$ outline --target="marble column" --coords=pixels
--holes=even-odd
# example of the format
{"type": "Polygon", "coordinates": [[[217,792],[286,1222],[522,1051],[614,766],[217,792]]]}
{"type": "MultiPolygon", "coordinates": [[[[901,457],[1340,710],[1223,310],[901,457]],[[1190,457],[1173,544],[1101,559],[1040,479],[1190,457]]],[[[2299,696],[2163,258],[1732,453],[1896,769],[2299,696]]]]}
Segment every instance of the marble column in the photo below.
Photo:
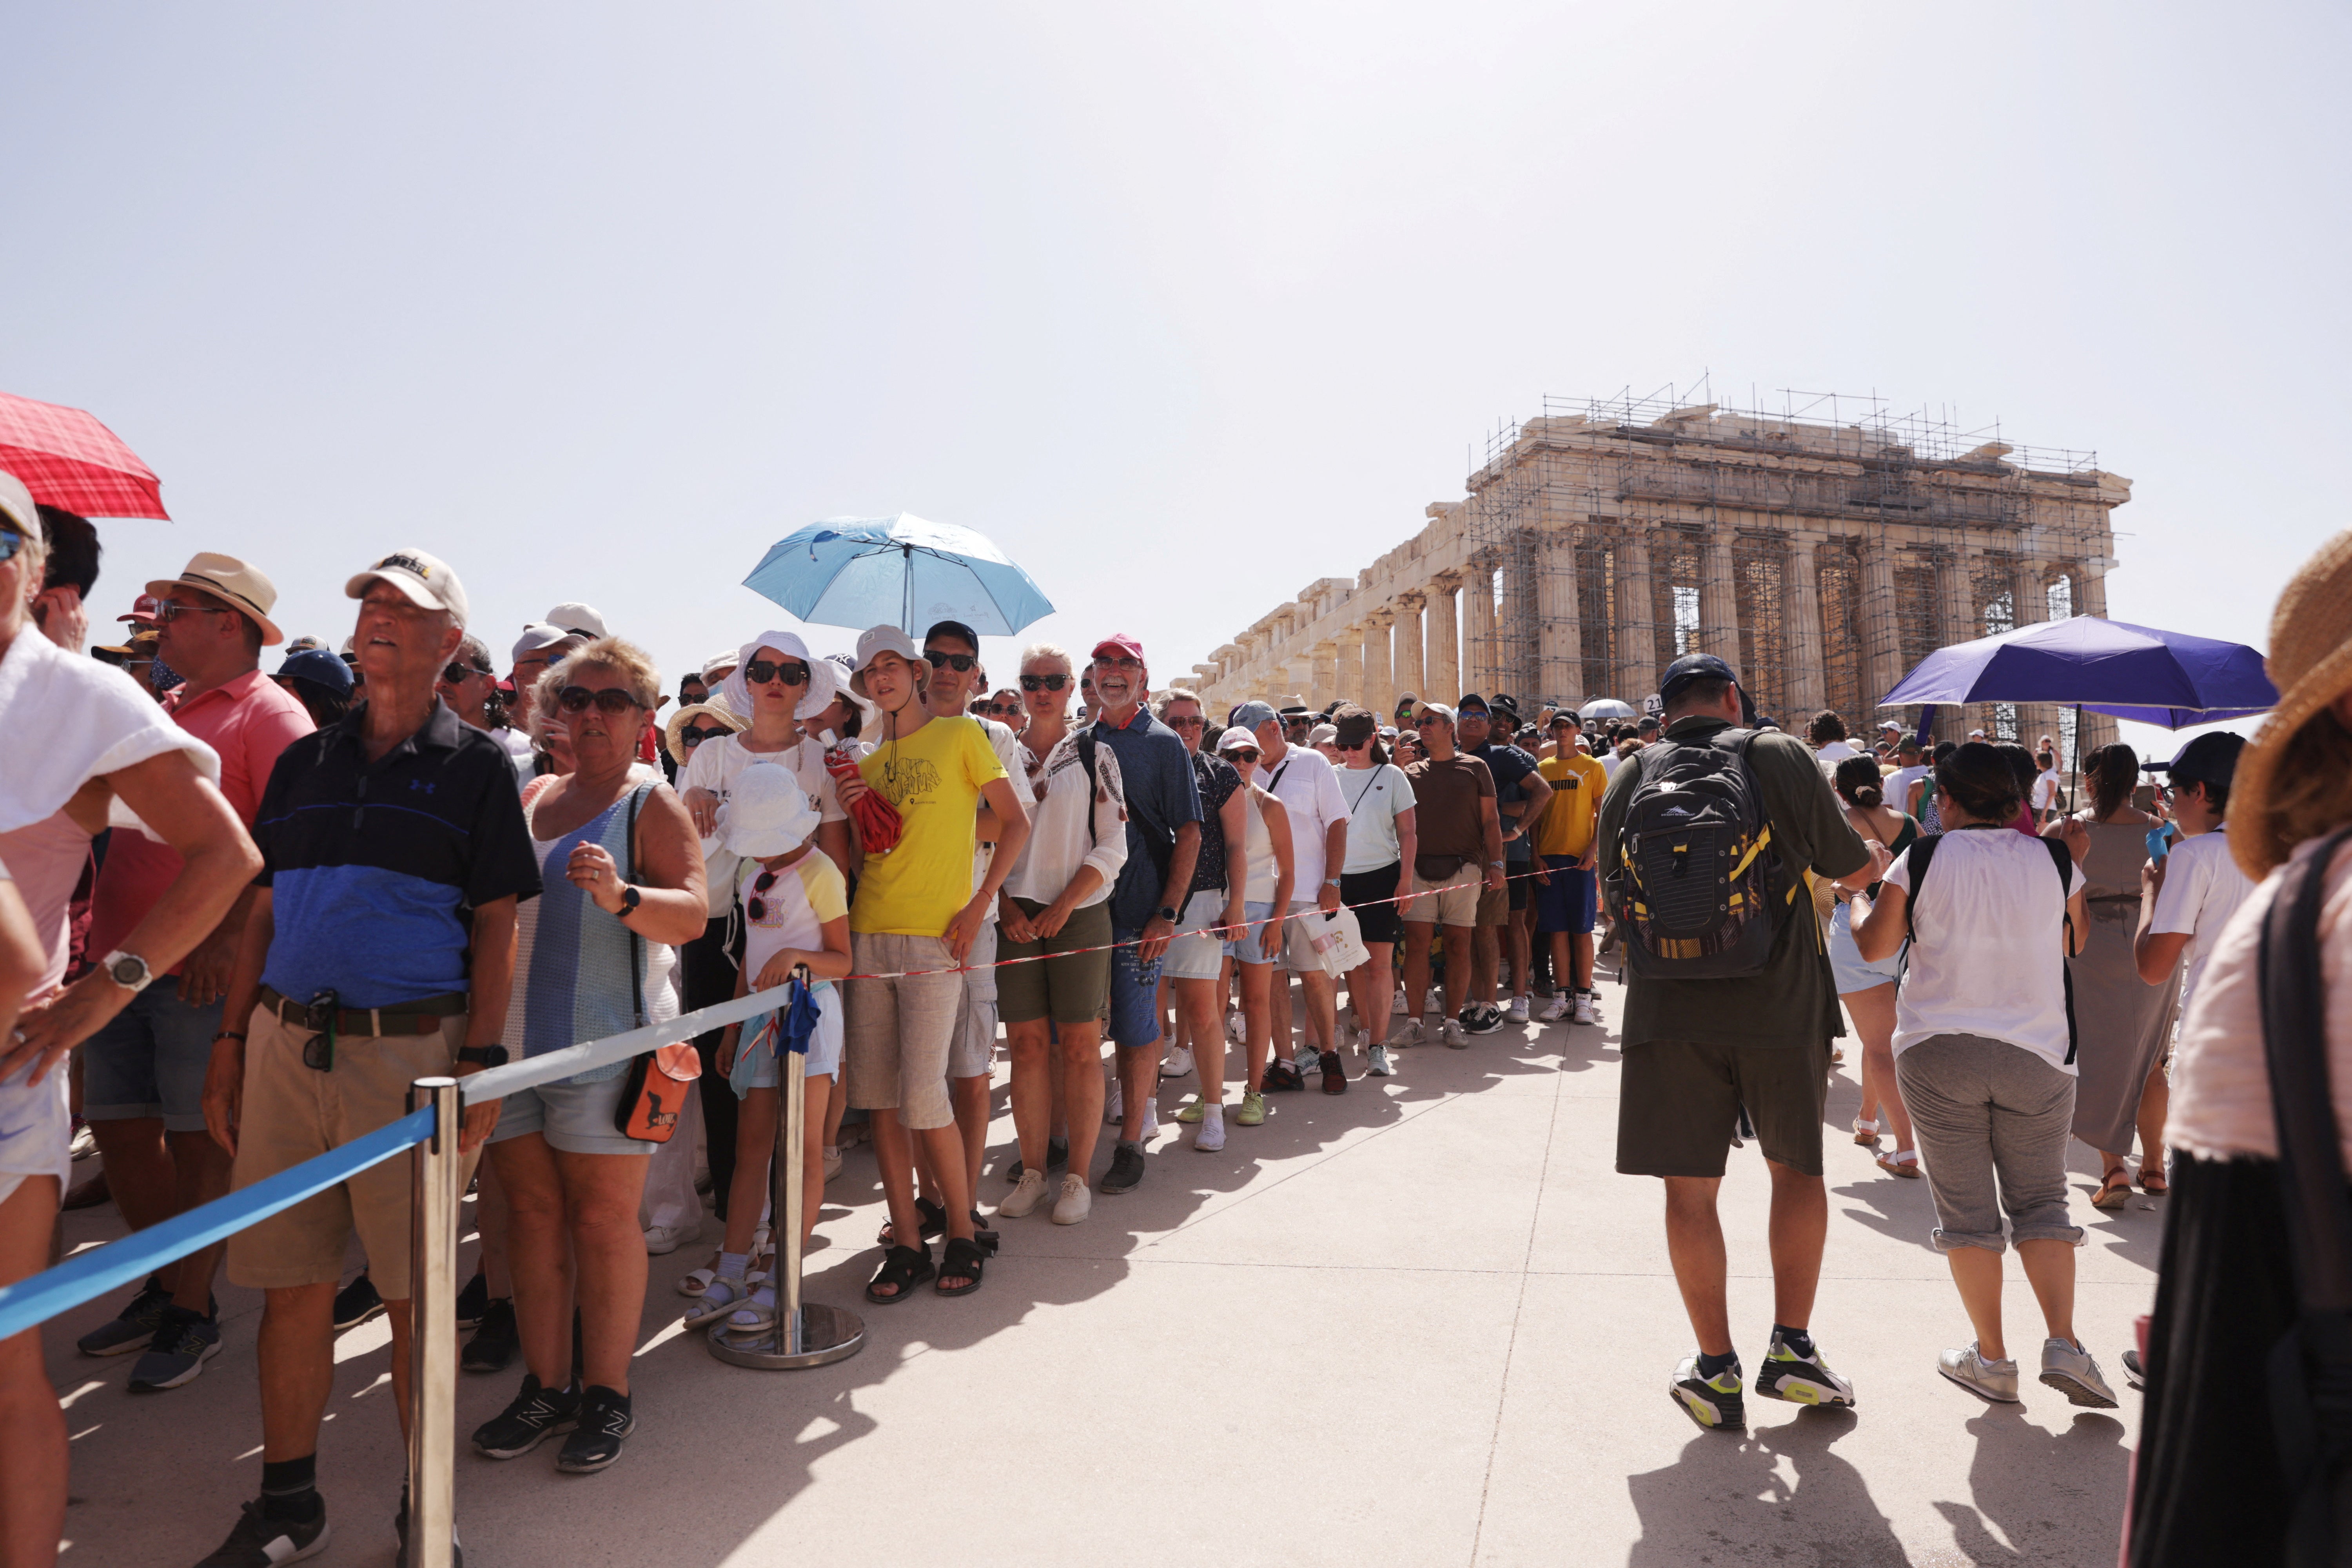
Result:
{"type": "MultiPolygon", "coordinates": [[[[2012,620],[2018,629],[2047,622],[2049,616],[2047,590],[2048,562],[2026,556],[2013,563],[2011,574],[2012,620]]],[[[2036,746],[2042,734],[2059,735],[2056,709],[2046,703],[2018,704],[2021,742],[2030,747],[2036,746]]],[[[2071,761],[2062,764],[2071,768],[2071,761]]]]}
{"type": "Polygon", "coordinates": [[[1397,694],[1390,660],[1390,627],[1393,613],[1384,608],[1371,612],[1364,625],[1361,659],[1366,705],[1386,722],[1392,710],[1397,694]]]}
{"type": "Polygon", "coordinates": [[[1489,684],[1473,689],[1490,695],[1499,689],[1525,700],[1528,694],[1537,661],[1540,616],[1538,604],[1533,531],[1520,529],[1513,533],[1513,545],[1504,561],[1503,579],[1502,635],[1496,638],[1489,684]]]}
{"type": "Polygon", "coordinates": [[[1538,536],[1536,553],[1537,606],[1539,624],[1536,690],[1525,695],[1529,720],[1549,701],[1570,707],[1579,706],[1593,695],[1585,689],[1576,534],[1562,528],[1547,530],[1538,536]]]}
{"type": "Polygon", "coordinates": [[[1425,655],[1425,679],[1435,690],[1459,695],[1461,688],[1461,662],[1455,593],[1463,579],[1458,573],[1440,574],[1427,587],[1424,615],[1425,655]]]}
{"type": "Polygon", "coordinates": [[[1309,674],[1307,701],[1309,707],[1320,710],[1340,696],[1338,679],[1337,647],[1332,642],[1325,641],[1315,645],[1309,651],[1309,674]]]}
{"type": "Polygon", "coordinates": [[[1793,535],[1789,538],[1782,569],[1781,605],[1789,665],[1790,720],[1792,726],[1827,705],[1826,677],[1815,540],[1793,535]]]}
{"type": "Polygon", "coordinates": [[[1337,670],[1336,693],[1342,700],[1366,707],[1363,685],[1363,647],[1361,626],[1351,626],[1343,631],[1335,643],[1337,670]]]}
{"type": "MultiPolygon", "coordinates": [[[[1984,637],[1981,610],[1976,600],[1973,577],[1975,559],[1965,542],[1940,558],[1937,563],[1939,646],[1948,647],[1984,637]]],[[[1965,721],[1955,725],[1963,739],[1970,728],[1992,729],[1991,705],[1979,703],[1962,705],[1959,716],[1965,721]]]]}
{"type": "MultiPolygon", "coordinates": [[[[2105,617],[2108,614],[2105,590],[2105,574],[2111,563],[2105,560],[2083,560],[2071,564],[2073,603],[2075,615],[2105,617]]],[[[2081,716],[2082,743],[2084,753],[2119,740],[2117,722],[2110,717],[2086,711],[2081,716]]]]}
{"type": "Polygon", "coordinates": [[[1865,541],[1860,552],[1861,611],[1864,642],[1863,656],[1864,685],[1862,700],[1864,714],[1845,716],[1852,721],[1877,711],[1877,703],[1902,678],[1900,626],[1896,613],[1894,553],[1882,541],[1865,541]]]}
{"type": "Polygon", "coordinates": [[[1699,621],[1696,650],[1712,653],[1730,663],[1735,669],[1742,669],[1734,565],[1730,540],[1719,531],[1711,531],[1701,537],[1699,551],[1699,621]]]}
{"type": "Polygon", "coordinates": [[[1612,674],[1612,688],[1607,694],[1640,709],[1647,697],[1656,693],[1659,681],[1656,626],[1648,530],[1630,521],[1611,543],[1614,557],[1615,610],[1618,658],[1612,674]]]}
{"type": "Polygon", "coordinates": [[[1401,694],[1408,690],[1423,699],[1429,696],[1423,678],[1423,596],[1419,592],[1408,592],[1398,595],[1395,604],[1393,665],[1396,684],[1401,694]]]}
{"type": "Polygon", "coordinates": [[[1496,650],[1496,617],[1493,593],[1493,559],[1484,552],[1475,557],[1461,593],[1464,626],[1464,655],[1455,689],[1437,700],[1452,704],[1465,690],[1490,691],[1495,685],[1496,650]]]}

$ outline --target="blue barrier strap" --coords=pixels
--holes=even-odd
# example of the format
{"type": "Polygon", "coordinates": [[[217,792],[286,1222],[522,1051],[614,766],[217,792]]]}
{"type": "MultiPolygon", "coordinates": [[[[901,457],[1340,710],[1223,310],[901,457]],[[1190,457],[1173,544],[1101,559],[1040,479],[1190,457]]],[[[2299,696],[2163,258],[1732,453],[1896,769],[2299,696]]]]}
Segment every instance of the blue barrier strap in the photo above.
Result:
{"type": "Polygon", "coordinates": [[[273,1215],[404,1151],[434,1134],[434,1111],[428,1105],[343,1145],[156,1226],[76,1256],[57,1267],[0,1289],[0,1340],[6,1339],[273,1215]]]}
{"type": "Polygon", "coordinates": [[[666,1045],[691,1040],[698,1035],[776,1009],[781,998],[774,988],[719,1003],[666,1022],[646,1026],[620,1034],[513,1061],[504,1066],[462,1076],[459,1080],[465,1104],[468,1107],[646,1053],[666,1045]]]}

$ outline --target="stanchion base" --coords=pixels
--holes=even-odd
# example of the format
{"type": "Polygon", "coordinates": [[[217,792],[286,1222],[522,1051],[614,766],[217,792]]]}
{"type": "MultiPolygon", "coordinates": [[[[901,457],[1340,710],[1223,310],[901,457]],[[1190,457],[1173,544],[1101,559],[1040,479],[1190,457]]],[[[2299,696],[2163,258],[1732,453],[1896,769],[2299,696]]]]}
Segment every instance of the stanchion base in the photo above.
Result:
{"type": "Polygon", "coordinates": [[[821,1303],[804,1303],[801,1309],[802,1328],[799,1351],[786,1351],[785,1325],[746,1332],[731,1330],[723,1320],[711,1327],[706,1339],[709,1352],[718,1359],[736,1365],[770,1370],[810,1368],[841,1361],[859,1352],[866,1337],[862,1320],[855,1313],[821,1303]]]}

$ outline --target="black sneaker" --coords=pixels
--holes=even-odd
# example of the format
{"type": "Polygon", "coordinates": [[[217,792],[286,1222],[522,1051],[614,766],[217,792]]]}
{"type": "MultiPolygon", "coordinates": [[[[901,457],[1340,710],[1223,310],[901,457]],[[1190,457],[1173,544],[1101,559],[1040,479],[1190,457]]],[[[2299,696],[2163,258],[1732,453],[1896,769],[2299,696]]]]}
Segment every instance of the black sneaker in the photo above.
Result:
{"type": "Polygon", "coordinates": [[[368,1273],[363,1271],[337,1293],[333,1304],[333,1327],[337,1332],[356,1327],[384,1312],[386,1309],[368,1273]]]}
{"type": "MultiPolygon", "coordinates": [[[[407,1486],[404,1485],[399,1508],[394,1519],[394,1531],[398,1542],[397,1568],[408,1568],[408,1520],[410,1495],[407,1486]]],[[[453,1522],[451,1563],[453,1568],[463,1568],[463,1550],[453,1522]]]]}
{"type": "Polygon", "coordinates": [[[489,1301],[486,1272],[477,1272],[461,1290],[457,1301],[456,1322],[459,1329],[475,1328],[481,1322],[489,1301]]]}
{"type": "Polygon", "coordinates": [[[1095,1188],[1104,1194],[1118,1194],[1130,1191],[1141,1184],[1145,1171],[1145,1158],[1139,1143],[1121,1141],[1117,1143],[1113,1159],[1108,1171],[1095,1188]]]}
{"type": "Polygon", "coordinates": [[[148,1349],[162,1321],[163,1310],[171,1304],[172,1291],[163,1289],[152,1275],[114,1319],[80,1337],[76,1344],[83,1355],[110,1356],[148,1349]]]}
{"type": "Polygon", "coordinates": [[[488,1300],[475,1332],[461,1352],[460,1368],[467,1373],[495,1373],[507,1369],[519,1352],[519,1334],[513,1304],[509,1298],[488,1300]]]}
{"type": "Polygon", "coordinates": [[[271,1568],[313,1556],[325,1550],[331,1538],[322,1498],[310,1521],[270,1519],[265,1515],[262,1500],[243,1503],[241,1518],[225,1543],[196,1564],[196,1568],[271,1568]]]}
{"type": "Polygon", "coordinates": [[[556,1468],[564,1472],[579,1474],[593,1473],[608,1467],[619,1458],[625,1441],[635,1427],[630,1397],[604,1385],[591,1385],[582,1398],[576,1427],[560,1453],[556,1468]]]}
{"type": "Polygon", "coordinates": [[[1506,1016],[1500,1006],[1486,1005],[1466,1008],[1462,1021],[1465,1032],[1474,1036],[1482,1036],[1500,1031],[1505,1026],[1506,1016]]]}
{"type": "MultiPolygon", "coordinates": [[[[1069,1161],[1070,1148],[1066,1139],[1049,1139],[1046,1168],[1049,1172],[1066,1168],[1069,1161]]],[[[1005,1173],[1008,1183],[1017,1184],[1024,1172],[1023,1163],[1017,1155],[1005,1173]]]]}
{"type": "Polygon", "coordinates": [[[222,1338],[217,1320],[173,1305],[167,1305],[146,1353],[135,1363],[126,1389],[131,1393],[153,1393],[181,1386],[194,1380],[202,1372],[204,1363],[222,1350],[222,1338]]]}
{"type": "Polygon", "coordinates": [[[501,1415],[476,1429],[471,1441],[478,1453],[495,1459],[510,1459],[528,1454],[551,1435],[572,1431],[582,1415],[582,1395],[574,1390],[543,1390],[535,1376],[527,1373],[516,1397],[501,1415]]]}
{"type": "Polygon", "coordinates": [[[1670,1376],[1669,1395],[1673,1405],[1706,1430],[1745,1427],[1741,1372],[1737,1361],[1713,1377],[1704,1377],[1699,1371],[1696,1353],[1682,1359],[1670,1376]]]}

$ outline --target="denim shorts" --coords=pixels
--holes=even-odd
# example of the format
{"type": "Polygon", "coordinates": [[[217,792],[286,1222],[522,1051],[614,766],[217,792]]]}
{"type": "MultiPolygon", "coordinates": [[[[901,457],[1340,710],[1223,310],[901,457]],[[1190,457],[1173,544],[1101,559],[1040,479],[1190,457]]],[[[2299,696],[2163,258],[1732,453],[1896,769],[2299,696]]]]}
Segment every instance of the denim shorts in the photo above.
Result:
{"type": "Polygon", "coordinates": [[[1226,941],[1224,952],[1240,963],[1256,964],[1272,963],[1279,954],[1283,930],[1278,925],[1268,931],[1260,925],[1273,914],[1275,905],[1269,900],[1251,900],[1244,903],[1244,914],[1251,926],[1246,935],[1226,941]]]}
{"type": "Polygon", "coordinates": [[[1863,959],[1853,938],[1850,922],[1851,903],[1839,903],[1834,910],[1829,934],[1828,949],[1833,972],[1835,990],[1842,995],[1897,983],[1903,975],[1905,949],[1874,963],[1863,959]]]}
{"type": "Polygon", "coordinates": [[[614,1113],[628,1081],[626,1073],[585,1083],[560,1080],[516,1091],[505,1097],[492,1142],[539,1131],[551,1147],[571,1153],[650,1156],[661,1144],[627,1138],[614,1130],[614,1113]]]}
{"type": "Polygon", "coordinates": [[[1136,944],[1142,932],[1114,927],[1113,941],[1118,944],[1112,953],[1109,995],[1109,1031],[1115,1043],[1122,1048],[1138,1048],[1157,1044],[1162,1035],[1156,994],[1161,968],[1160,961],[1141,962],[1136,944]]]}
{"type": "MultiPolygon", "coordinates": [[[[814,992],[820,1009],[818,1023],[808,1043],[804,1069],[805,1077],[834,1077],[839,1072],[844,1043],[843,995],[839,988],[826,984],[814,992]]],[[[750,1089],[780,1087],[782,1059],[759,1040],[762,1026],[772,1015],[762,1014],[745,1021],[740,1037],[737,1070],[730,1077],[739,1094],[750,1089]]]]}
{"type": "Polygon", "coordinates": [[[1162,973],[1170,979],[1213,980],[1218,976],[1229,944],[1221,937],[1208,934],[1208,929],[1220,923],[1228,897],[1223,889],[1195,891],[1187,901],[1174,939],[1161,959],[1162,973]]]}
{"type": "Polygon", "coordinates": [[[215,1037],[221,1028],[222,1002],[197,1008],[179,1000],[179,977],[165,975],[132,996],[124,1009],[92,1036],[82,1047],[84,1117],[91,1121],[161,1118],[167,1132],[200,1132],[206,1129],[201,1100],[215,1037]]]}

